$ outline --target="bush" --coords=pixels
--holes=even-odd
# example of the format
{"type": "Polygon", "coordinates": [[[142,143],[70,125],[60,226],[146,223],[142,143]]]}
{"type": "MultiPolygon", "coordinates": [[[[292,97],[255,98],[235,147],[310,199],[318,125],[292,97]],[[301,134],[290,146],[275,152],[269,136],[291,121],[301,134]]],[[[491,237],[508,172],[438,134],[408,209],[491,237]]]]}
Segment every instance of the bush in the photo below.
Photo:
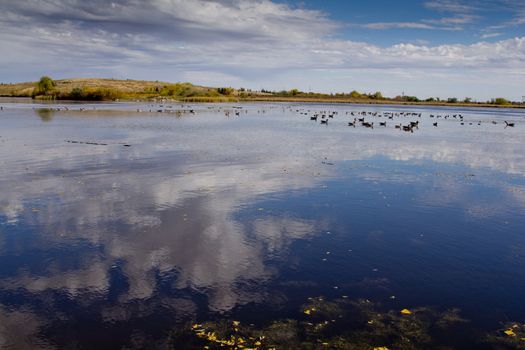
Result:
{"type": "Polygon", "coordinates": [[[217,89],[217,92],[222,95],[226,95],[228,96],[233,94],[234,93],[234,89],[230,87],[222,87],[217,89]]]}
{"type": "Polygon", "coordinates": [[[350,95],[351,98],[362,98],[362,94],[355,90],[351,92],[350,95]]]}
{"type": "Polygon", "coordinates": [[[510,104],[510,100],[509,102],[507,99],[500,97],[493,99],[492,103],[498,105],[505,105],[510,104]]]}
{"type": "Polygon", "coordinates": [[[116,100],[123,97],[123,93],[117,89],[103,88],[95,88],[77,87],[72,89],[69,93],[62,93],[58,95],[59,99],[79,100],[90,101],[116,100]]]}
{"type": "Polygon", "coordinates": [[[379,100],[383,99],[383,96],[381,92],[379,91],[375,92],[374,94],[370,94],[369,97],[373,99],[379,100]]]}
{"type": "Polygon", "coordinates": [[[402,99],[403,101],[410,102],[420,102],[419,98],[415,96],[403,96],[402,99]]]}

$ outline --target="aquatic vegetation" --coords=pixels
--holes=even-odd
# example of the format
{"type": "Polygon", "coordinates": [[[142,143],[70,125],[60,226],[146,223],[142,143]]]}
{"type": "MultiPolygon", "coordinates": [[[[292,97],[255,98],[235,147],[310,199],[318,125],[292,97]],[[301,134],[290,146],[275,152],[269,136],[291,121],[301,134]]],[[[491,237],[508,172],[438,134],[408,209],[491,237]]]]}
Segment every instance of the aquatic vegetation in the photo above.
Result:
{"type": "Polygon", "coordinates": [[[501,328],[493,332],[487,336],[487,342],[491,344],[495,349],[525,349],[525,324],[522,324],[514,322],[510,322],[503,324],[501,328]]]}
{"type": "Polygon", "coordinates": [[[454,328],[461,330],[469,322],[460,316],[459,310],[455,309],[440,311],[427,307],[415,308],[411,311],[404,309],[400,312],[393,310],[384,310],[381,304],[361,299],[352,301],[345,298],[327,301],[324,297],[309,298],[308,303],[303,306],[297,319],[282,319],[260,327],[253,325],[245,325],[238,321],[221,320],[214,322],[196,323],[186,326],[184,331],[174,331],[171,340],[174,349],[178,346],[201,348],[262,349],[345,349],[349,350],[366,349],[374,350],[381,349],[420,349],[441,346],[445,347],[443,333],[454,334],[454,328]]]}

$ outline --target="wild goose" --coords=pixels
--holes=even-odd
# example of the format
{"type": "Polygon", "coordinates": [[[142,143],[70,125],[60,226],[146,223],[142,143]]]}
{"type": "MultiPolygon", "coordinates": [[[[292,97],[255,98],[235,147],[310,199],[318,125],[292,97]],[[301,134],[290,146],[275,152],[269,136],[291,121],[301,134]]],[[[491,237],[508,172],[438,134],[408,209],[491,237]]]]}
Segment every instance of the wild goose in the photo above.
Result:
{"type": "Polygon", "coordinates": [[[515,125],[515,123],[510,123],[506,121],[505,120],[506,126],[507,128],[507,126],[510,127],[514,127],[515,125]]]}

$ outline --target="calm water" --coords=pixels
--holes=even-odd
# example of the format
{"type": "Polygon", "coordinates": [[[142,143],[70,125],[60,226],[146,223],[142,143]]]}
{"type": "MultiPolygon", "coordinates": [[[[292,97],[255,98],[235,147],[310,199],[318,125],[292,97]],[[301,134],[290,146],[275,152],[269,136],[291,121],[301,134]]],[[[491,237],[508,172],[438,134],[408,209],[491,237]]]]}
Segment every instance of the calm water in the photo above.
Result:
{"type": "MultiPolygon", "coordinates": [[[[194,344],[191,331],[184,337],[174,337],[189,324],[237,320],[258,330],[272,323],[295,319],[303,328],[322,319],[303,313],[318,296],[342,309],[368,303],[377,317],[388,314],[393,325],[429,312],[459,309],[462,333],[432,331],[426,347],[518,349],[525,311],[525,111],[498,109],[461,109],[377,106],[299,104],[186,105],[114,104],[44,106],[3,100],[0,124],[0,348],[184,348],[194,344]],[[356,112],[415,112],[422,116],[383,118],[366,115],[375,129],[346,126],[356,112]],[[326,126],[308,119],[318,111],[338,111],[326,126]],[[419,120],[419,127],[412,133],[393,128],[395,124],[419,120]],[[501,333],[512,323],[516,336],[501,333]],[[158,108],[183,111],[179,113],[157,113],[158,108]],[[517,123],[514,128],[504,128],[504,120],[517,123]],[[461,125],[455,114],[463,114],[465,125],[461,125]],[[397,316],[405,307],[413,314],[397,316]],[[57,112],[39,107],[61,107],[57,112]],[[431,113],[451,118],[430,118],[431,113]],[[387,127],[377,126],[386,119],[387,127]]],[[[370,349],[380,345],[398,348],[391,336],[372,338],[374,322],[349,315],[330,322],[331,331],[312,335],[321,339],[316,346],[329,349],[332,336],[353,337],[367,333],[370,349]]],[[[299,332],[299,338],[313,337],[299,332]]]]}

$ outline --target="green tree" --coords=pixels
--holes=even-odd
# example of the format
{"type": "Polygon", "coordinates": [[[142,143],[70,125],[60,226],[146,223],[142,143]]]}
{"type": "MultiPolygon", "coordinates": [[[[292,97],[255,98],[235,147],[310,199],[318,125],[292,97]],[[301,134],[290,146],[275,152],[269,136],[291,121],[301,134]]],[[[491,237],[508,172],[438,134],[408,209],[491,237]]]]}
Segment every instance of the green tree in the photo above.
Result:
{"type": "Polygon", "coordinates": [[[73,88],[70,94],[70,98],[74,100],[82,100],[84,97],[84,91],[83,89],[79,87],[74,87],[76,88],[73,88]]]}
{"type": "Polygon", "coordinates": [[[362,97],[361,93],[357,92],[359,91],[354,90],[350,93],[350,97],[353,98],[360,98],[362,97]]]}
{"type": "Polygon", "coordinates": [[[493,99],[493,103],[497,105],[505,105],[510,103],[507,99],[500,97],[493,99]]]}
{"type": "Polygon", "coordinates": [[[379,100],[383,99],[383,96],[381,92],[379,91],[375,92],[375,93],[370,95],[371,98],[374,99],[379,100]]]}
{"type": "Polygon", "coordinates": [[[37,84],[37,91],[36,95],[40,95],[49,96],[53,95],[54,89],[55,91],[56,84],[51,78],[47,76],[43,76],[39,81],[37,84]]]}
{"type": "Polygon", "coordinates": [[[288,93],[293,96],[295,96],[301,93],[301,91],[296,88],[292,89],[288,92],[288,93]]]}

